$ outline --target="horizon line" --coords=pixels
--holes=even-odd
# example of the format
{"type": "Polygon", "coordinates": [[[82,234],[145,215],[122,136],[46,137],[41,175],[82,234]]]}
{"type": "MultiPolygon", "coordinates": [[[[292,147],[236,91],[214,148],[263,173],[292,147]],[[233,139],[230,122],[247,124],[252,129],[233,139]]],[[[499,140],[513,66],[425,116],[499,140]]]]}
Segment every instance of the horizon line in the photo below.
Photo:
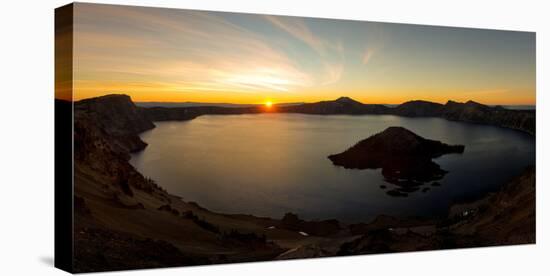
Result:
{"type": "MultiPolygon", "coordinates": [[[[301,101],[279,102],[274,101],[276,100],[270,99],[269,100],[273,105],[290,104],[306,104],[317,103],[325,101],[335,101],[341,98],[348,98],[358,102],[362,104],[371,105],[400,105],[408,102],[419,101],[441,104],[444,105],[449,102],[465,103],[470,101],[478,103],[489,106],[536,106],[536,102],[532,103],[516,103],[510,104],[486,103],[478,101],[473,100],[461,101],[449,99],[443,102],[437,101],[433,101],[421,99],[413,99],[405,101],[398,103],[366,103],[347,96],[341,96],[334,99],[327,99],[316,101],[301,101]]],[[[262,102],[250,103],[241,103],[221,101],[156,101],[152,100],[150,101],[145,101],[133,100],[131,96],[127,94],[121,93],[112,93],[94,97],[75,99],[70,99],[75,102],[77,101],[95,98],[112,95],[125,95],[129,97],[135,103],[163,103],[167,104],[186,103],[193,103],[216,104],[248,105],[264,105],[266,101],[262,102]]]]}

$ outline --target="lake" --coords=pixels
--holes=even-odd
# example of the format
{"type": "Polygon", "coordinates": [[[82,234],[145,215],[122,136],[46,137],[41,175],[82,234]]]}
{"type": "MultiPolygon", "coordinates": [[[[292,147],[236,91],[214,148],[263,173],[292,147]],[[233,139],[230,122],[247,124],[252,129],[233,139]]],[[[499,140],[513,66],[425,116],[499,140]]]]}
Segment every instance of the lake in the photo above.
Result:
{"type": "Polygon", "coordinates": [[[180,196],[187,201],[195,201],[204,207],[216,212],[248,214],[280,218],[287,212],[293,212],[306,219],[338,219],[345,222],[367,222],[380,214],[399,216],[421,216],[444,215],[452,202],[476,199],[496,189],[521,172],[527,166],[535,163],[535,137],[517,131],[491,126],[454,122],[438,118],[411,118],[388,115],[365,115],[359,116],[337,115],[273,114],[250,114],[246,115],[205,115],[189,121],[156,122],[156,128],[141,134],[141,138],[150,145],[145,150],[132,155],[130,163],[144,175],[151,178],[171,193],[180,196]],[[442,186],[432,187],[427,191],[410,193],[407,197],[391,197],[379,185],[393,186],[385,182],[380,170],[354,170],[334,166],[326,156],[344,151],[357,142],[385,129],[390,126],[402,126],[425,138],[439,140],[448,144],[465,144],[465,153],[445,155],[433,160],[448,172],[440,182],[442,186]]]}

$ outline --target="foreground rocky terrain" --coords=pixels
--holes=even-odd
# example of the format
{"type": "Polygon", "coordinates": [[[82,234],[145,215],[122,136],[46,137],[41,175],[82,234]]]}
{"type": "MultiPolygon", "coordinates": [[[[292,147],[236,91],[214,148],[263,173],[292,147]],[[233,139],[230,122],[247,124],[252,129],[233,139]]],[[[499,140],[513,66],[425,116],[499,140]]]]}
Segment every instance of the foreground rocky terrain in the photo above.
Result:
{"type": "Polygon", "coordinates": [[[452,207],[448,217],[434,221],[430,224],[417,222],[417,225],[407,225],[408,221],[391,221],[377,226],[371,225],[363,225],[361,229],[364,234],[360,237],[342,245],[337,253],[339,255],[398,252],[458,248],[535,243],[536,239],[535,186],[535,167],[529,167],[522,174],[509,182],[499,191],[477,201],[452,207]],[[394,226],[404,222],[405,227],[394,226]]]}
{"type": "MultiPolygon", "coordinates": [[[[266,112],[260,107],[233,108],[201,107],[179,108],[137,108],[126,95],[110,95],[74,103],[74,220],[74,271],[81,272],[190,265],[373,253],[463,247],[485,245],[533,243],[535,239],[535,170],[531,167],[521,176],[507,184],[502,190],[478,202],[453,206],[448,218],[396,218],[381,216],[371,222],[349,225],[330,219],[319,221],[304,221],[295,214],[287,214],[281,219],[265,218],[244,214],[222,214],[209,211],[198,204],[170,194],[152,179],[146,178],[129,164],[130,152],[141,150],[147,146],[137,135],[143,131],[153,128],[155,120],[191,119],[204,114],[233,114],[266,112]]],[[[510,115],[507,123],[520,122],[513,128],[528,129],[530,115],[510,115]]],[[[328,112],[334,106],[330,102],[306,107],[313,112],[328,112]]],[[[339,99],[337,106],[353,105],[358,113],[363,107],[349,99],[339,99]]],[[[458,119],[471,118],[462,114],[458,119]]],[[[382,109],[386,107],[376,106],[368,108],[382,109]]]]}

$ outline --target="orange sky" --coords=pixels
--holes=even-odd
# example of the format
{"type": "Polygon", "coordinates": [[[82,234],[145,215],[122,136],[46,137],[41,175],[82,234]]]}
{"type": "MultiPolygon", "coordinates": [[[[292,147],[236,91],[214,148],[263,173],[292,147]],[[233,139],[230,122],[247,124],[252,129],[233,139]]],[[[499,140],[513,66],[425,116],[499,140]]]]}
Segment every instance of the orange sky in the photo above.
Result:
{"type": "Polygon", "coordinates": [[[311,102],[347,96],[365,103],[383,103],[394,104],[416,99],[438,102],[474,100],[486,104],[535,104],[535,34],[531,33],[366,22],[226,13],[89,4],[76,3],[75,8],[74,58],[74,87],[73,96],[75,100],[115,93],[129,94],[134,101],[176,102],[180,101],[246,103],[280,102],[311,102]]]}

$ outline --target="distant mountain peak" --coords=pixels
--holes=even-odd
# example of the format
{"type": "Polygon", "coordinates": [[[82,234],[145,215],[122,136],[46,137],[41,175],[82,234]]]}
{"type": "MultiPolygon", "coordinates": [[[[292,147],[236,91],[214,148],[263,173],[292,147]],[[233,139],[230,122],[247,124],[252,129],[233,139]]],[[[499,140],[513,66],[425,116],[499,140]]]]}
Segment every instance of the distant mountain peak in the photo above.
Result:
{"type": "Polygon", "coordinates": [[[356,104],[354,103],[363,104],[349,97],[343,96],[335,100],[335,102],[344,103],[352,103],[356,104]]]}
{"type": "Polygon", "coordinates": [[[411,101],[407,101],[401,104],[401,105],[408,104],[439,104],[437,103],[436,103],[424,100],[409,100],[411,101]]]}

